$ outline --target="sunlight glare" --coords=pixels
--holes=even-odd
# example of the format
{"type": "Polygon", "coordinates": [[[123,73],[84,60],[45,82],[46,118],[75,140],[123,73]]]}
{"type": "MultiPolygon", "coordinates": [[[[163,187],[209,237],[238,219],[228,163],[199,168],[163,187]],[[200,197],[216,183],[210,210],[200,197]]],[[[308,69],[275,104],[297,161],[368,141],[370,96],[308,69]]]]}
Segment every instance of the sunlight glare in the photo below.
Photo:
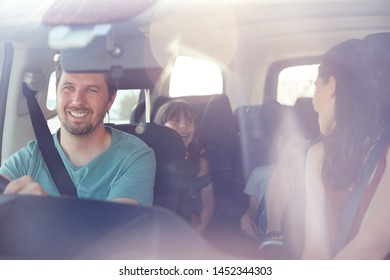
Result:
{"type": "Polygon", "coordinates": [[[170,91],[169,93],[171,97],[175,97],[193,95],[198,95],[221,94],[223,91],[223,83],[221,70],[217,65],[211,62],[204,60],[191,57],[182,56],[178,56],[172,71],[170,83],[170,91]]]}

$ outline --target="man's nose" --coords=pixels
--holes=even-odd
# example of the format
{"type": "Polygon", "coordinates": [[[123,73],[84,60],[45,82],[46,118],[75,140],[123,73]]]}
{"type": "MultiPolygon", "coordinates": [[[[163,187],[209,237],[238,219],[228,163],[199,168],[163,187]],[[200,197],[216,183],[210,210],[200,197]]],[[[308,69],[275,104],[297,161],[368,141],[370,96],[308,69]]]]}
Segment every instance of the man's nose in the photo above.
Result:
{"type": "Polygon", "coordinates": [[[85,98],[85,95],[82,89],[76,89],[73,93],[73,102],[77,104],[79,103],[83,103],[85,98]]]}

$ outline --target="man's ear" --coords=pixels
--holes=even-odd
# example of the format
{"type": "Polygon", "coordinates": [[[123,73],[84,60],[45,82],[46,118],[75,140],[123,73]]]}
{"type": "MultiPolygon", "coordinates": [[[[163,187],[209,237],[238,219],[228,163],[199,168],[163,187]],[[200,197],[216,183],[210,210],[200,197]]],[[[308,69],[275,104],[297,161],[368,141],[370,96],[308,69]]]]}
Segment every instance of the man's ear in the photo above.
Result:
{"type": "Polygon", "coordinates": [[[117,93],[115,92],[116,93],[112,95],[110,100],[109,101],[107,110],[111,110],[110,109],[116,97],[117,93]]]}

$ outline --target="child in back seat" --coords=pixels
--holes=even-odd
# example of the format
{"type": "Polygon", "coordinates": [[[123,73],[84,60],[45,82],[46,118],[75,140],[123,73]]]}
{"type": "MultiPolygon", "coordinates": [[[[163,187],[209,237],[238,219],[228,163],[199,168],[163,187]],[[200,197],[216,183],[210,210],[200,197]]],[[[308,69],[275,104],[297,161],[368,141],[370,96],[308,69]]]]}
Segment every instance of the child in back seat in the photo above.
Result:
{"type": "MultiPolygon", "coordinates": [[[[267,245],[283,245],[284,232],[289,231],[295,224],[297,229],[303,229],[303,225],[298,225],[303,219],[302,206],[304,201],[300,201],[303,195],[298,192],[303,188],[304,169],[306,152],[310,144],[301,125],[294,107],[283,106],[274,101],[263,104],[264,108],[260,112],[260,121],[262,129],[263,141],[268,154],[270,165],[257,167],[252,173],[244,191],[250,195],[249,206],[241,219],[241,230],[246,235],[260,240],[260,249],[264,252],[267,245]],[[295,199],[300,203],[290,202],[295,199]]],[[[289,249],[294,252],[288,255],[299,256],[301,248],[298,244],[294,244],[293,248],[289,249]]]]}
{"type": "Polygon", "coordinates": [[[257,166],[251,173],[245,187],[244,191],[249,197],[249,205],[242,217],[240,225],[242,231],[246,236],[257,239],[261,237],[266,227],[266,218],[258,216],[259,208],[261,208],[264,203],[260,204],[264,196],[267,185],[273,169],[273,165],[275,161],[273,149],[271,151],[272,144],[278,137],[278,133],[282,118],[282,113],[285,108],[279,103],[276,101],[272,100],[263,104],[259,113],[259,129],[261,136],[261,143],[262,151],[267,151],[267,154],[262,154],[263,159],[262,161],[268,163],[265,165],[257,166]]]}
{"type": "Polygon", "coordinates": [[[199,148],[198,131],[198,127],[196,121],[195,114],[190,104],[189,104],[183,100],[173,100],[161,106],[157,112],[154,121],[157,124],[164,125],[173,129],[180,134],[184,142],[186,149],[186,158],[190,164],[192,180],[192,226],[200,233],[204,232],[210,222],[214,212],[214,193],[213,186],[209,172],[208,164],[203,150],[199,148]]]}

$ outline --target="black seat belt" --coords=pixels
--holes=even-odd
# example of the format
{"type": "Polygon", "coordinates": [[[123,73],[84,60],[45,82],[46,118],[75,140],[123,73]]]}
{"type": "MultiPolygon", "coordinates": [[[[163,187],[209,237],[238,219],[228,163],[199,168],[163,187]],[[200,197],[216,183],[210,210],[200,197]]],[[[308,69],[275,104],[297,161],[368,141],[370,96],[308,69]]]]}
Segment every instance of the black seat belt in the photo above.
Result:
{"type": "Polygon", "coordinates": [[[22,90],[23,94],[26,98],[32,124],[40,150],[47,167],[56,186],[61,195],[70,196],[77,196],[76,189],[56,148],[54,142],[53,137],[51,134],[46,121],[35,97],[37,92],[29,88],[27,84],[23,81],[22,90]]]}
{"type": "Polygon", "coordinates": [[[363,175],[362,179],[358,185],[354,187],[350,196],[343,210],[342,215],[339,222],[338,229],[336,235],[334,251],[334,256],[345,246],[353,224],[355,217],[357,211],[359,207],[361,199],[366,188],[377,164],[385,152],[389,145],[390,141],[390,131],[385,131],[377,142],[374,147],[371,151],[363,167],[363,175]]]}

